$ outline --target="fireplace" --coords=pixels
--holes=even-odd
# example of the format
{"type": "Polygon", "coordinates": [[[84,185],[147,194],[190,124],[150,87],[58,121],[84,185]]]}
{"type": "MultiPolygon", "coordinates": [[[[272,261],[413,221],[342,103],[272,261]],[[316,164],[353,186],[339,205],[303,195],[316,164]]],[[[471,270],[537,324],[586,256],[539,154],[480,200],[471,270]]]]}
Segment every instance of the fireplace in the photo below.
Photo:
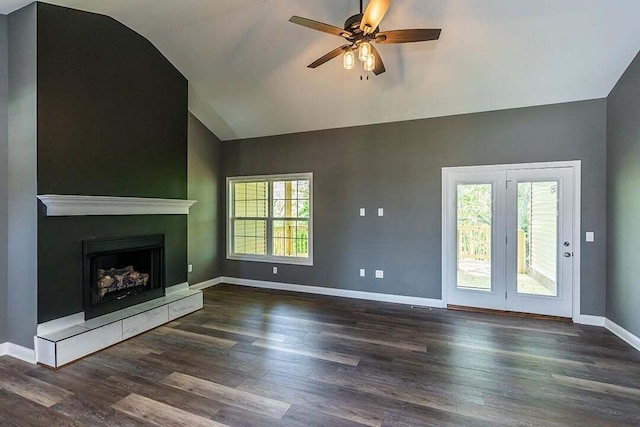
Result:
{"type": "Polygon", "coordinates": [[[163,296],[165,292],[164,267],[164,235],[145,235],[140,236],[85,240],[83,244],[83,265],[84,271],[83,286],[85,319],[90,319],[146,301],[163,296]]]}

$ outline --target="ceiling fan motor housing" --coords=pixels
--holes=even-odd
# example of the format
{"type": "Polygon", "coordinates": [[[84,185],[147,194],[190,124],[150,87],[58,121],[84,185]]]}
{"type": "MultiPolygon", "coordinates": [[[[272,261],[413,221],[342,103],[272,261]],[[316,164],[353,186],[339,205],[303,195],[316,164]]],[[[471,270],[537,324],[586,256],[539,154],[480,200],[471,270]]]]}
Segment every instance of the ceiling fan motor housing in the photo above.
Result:
{"type": "Polygon", "coordinates": [[[377,34],[379,31],[379,27],[377,28],[371,33],[365,36],[364,32],[361,30],[360,25],[364,14],[357,14],[348,18],[345,22],[344,29],[354,35],[348,40],[355,42],[359,41],[364,39],[371,40],[375,39],[377,34]]]}

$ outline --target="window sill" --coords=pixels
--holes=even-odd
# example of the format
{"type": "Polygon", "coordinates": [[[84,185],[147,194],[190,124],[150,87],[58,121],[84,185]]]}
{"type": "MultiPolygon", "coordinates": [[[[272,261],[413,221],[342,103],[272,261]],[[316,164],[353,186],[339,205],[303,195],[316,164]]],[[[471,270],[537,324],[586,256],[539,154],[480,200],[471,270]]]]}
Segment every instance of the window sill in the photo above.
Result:
{"type": "Polygon", "coordinates": [[[227,254],[227,260],[256,262],[269,263],[296,265],[313,266],[313,257],[305,258],[290,258],[284,257],[262,256],[239,255],[235,254],[227,254]]]}

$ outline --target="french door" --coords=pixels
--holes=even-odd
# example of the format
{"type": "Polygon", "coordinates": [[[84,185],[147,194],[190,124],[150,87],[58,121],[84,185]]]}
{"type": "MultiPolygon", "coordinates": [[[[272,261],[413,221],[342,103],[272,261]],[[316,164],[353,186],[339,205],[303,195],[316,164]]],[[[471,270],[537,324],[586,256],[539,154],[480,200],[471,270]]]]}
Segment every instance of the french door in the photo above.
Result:
{"type": "Polygon", "coordinates": [[[574,171],[572,167],[519,166],[508,166],[449,168],[444,172],[443,261],[444,285],[448,304],[567,317],[572,317],[574,245],[574,171]]]}

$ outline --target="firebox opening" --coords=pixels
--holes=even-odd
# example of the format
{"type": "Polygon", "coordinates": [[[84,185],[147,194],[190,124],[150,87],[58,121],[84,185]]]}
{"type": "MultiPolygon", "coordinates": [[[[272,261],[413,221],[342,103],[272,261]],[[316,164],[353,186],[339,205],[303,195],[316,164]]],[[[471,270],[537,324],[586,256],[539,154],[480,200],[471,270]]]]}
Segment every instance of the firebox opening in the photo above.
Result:
{"type": "Polygon", "coordinates": [[[105,314],[164,295],[164,235],[149,235],[142,236],[88,240],[84,242],[84,264],[85,268],[84,283],[84,300],[85,320],[105,314]]]}

